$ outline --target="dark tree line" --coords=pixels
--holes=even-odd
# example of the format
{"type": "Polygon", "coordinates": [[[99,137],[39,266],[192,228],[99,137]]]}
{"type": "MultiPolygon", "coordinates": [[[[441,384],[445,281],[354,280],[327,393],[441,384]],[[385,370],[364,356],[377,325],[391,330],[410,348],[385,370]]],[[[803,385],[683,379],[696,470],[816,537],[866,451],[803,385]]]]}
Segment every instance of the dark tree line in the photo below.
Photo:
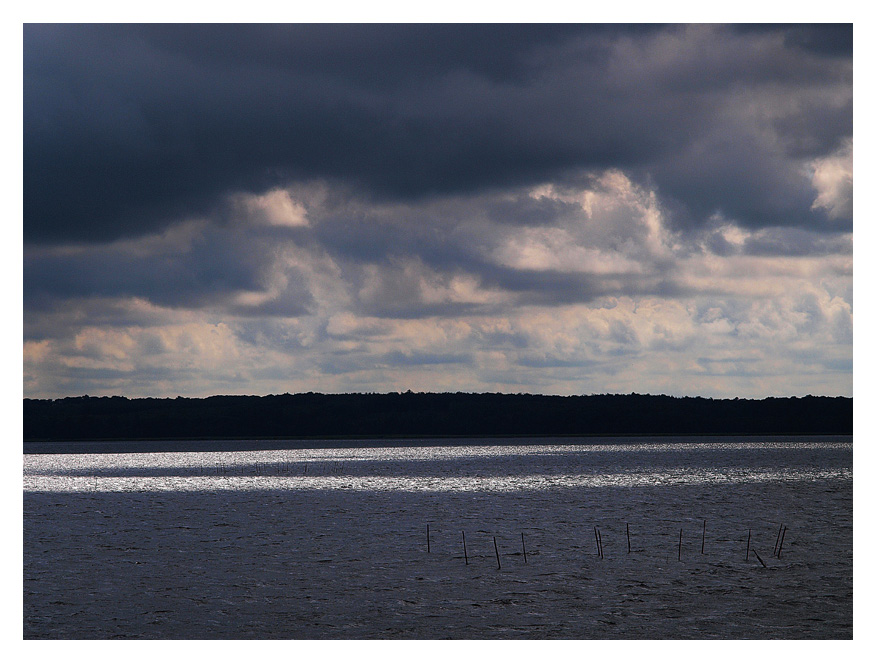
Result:
{"type": "Polygon", "coordinates": [[[55,440],[332,437],[550,435],[678,435],[691,434],[736,435],[853,434],[853,398],[837,397],[769,398],[757,400],[640,395],[546,396],[525,394],[415,393],[379,394],[290,394],[261,396],[215,396],[201,399],[181,398],[170,399],[80,396],[54,400],[24,399],[24,440],[55,440]]]}

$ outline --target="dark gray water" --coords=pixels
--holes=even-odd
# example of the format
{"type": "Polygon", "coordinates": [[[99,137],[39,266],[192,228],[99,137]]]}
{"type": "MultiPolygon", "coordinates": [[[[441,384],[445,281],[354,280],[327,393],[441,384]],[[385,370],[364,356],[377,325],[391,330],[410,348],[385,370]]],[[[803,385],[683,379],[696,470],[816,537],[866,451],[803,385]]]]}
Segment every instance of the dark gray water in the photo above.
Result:
{"type": "Polygon", "coordinates": [[[565,439],[524,446],[520,441],[455,441],[453,446],[381,447],[101,454],[37,454],[24,456],[24,637],[29,638],[791,638],[847,639],[852,637],[852,441],[834,440],[683,442],[671,439],[603,444],[565,439]],[[781,525],[786,528],[779,557],[776,552],[781,525]]]}

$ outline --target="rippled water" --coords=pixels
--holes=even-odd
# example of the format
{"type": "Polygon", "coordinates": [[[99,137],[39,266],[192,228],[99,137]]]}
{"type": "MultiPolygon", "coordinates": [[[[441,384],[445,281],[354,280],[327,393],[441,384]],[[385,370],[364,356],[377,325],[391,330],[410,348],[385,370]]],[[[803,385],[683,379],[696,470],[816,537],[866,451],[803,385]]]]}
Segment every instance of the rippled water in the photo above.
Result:
{"type": "Polygon", "coordinates": [[[528,445],[461,441],[455,445],[383,447],[101,454],[33,454],[24,456],[24,635],[33,638],[852,638],[852,441],[684,442],[659,438],[645,443],[572,444],[567,440],[528,445]]]}

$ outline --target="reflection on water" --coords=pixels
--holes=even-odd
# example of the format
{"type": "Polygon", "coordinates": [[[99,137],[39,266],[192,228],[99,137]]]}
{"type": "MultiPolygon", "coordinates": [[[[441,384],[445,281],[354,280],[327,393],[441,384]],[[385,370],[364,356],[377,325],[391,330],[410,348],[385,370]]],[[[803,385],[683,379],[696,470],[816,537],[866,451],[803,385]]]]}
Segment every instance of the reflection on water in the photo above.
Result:
{"type": "Polygon", "coordinates": [[[77,492],[322,490],[432,492],[488,492],[539,491],[563,488],[635,487],[770,482],[799,482],[831,479],[852,480],[852,468],[848,461],[852,443],[696,443],[613,445],[472,446],[249,451],[243,452],[184,452],[160,453],[24,455],[24,490],[31,492],[77,492]]]}

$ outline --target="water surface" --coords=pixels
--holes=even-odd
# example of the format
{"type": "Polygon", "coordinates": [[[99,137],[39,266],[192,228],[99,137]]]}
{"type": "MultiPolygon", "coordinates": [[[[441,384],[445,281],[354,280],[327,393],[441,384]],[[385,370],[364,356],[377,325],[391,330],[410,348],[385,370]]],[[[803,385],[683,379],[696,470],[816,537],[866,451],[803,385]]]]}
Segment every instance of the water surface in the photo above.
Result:
{"type": "Polygon", "coordinates": [[[24,456],[24,633],[26,638],[852,638],[852,439],[803,440],[689,439],[486,441],[428,441],[416,447],[400,447],[398,441],[371,441],[368,446],[260,450],[86,454],[30,454],[24,456]]]}

